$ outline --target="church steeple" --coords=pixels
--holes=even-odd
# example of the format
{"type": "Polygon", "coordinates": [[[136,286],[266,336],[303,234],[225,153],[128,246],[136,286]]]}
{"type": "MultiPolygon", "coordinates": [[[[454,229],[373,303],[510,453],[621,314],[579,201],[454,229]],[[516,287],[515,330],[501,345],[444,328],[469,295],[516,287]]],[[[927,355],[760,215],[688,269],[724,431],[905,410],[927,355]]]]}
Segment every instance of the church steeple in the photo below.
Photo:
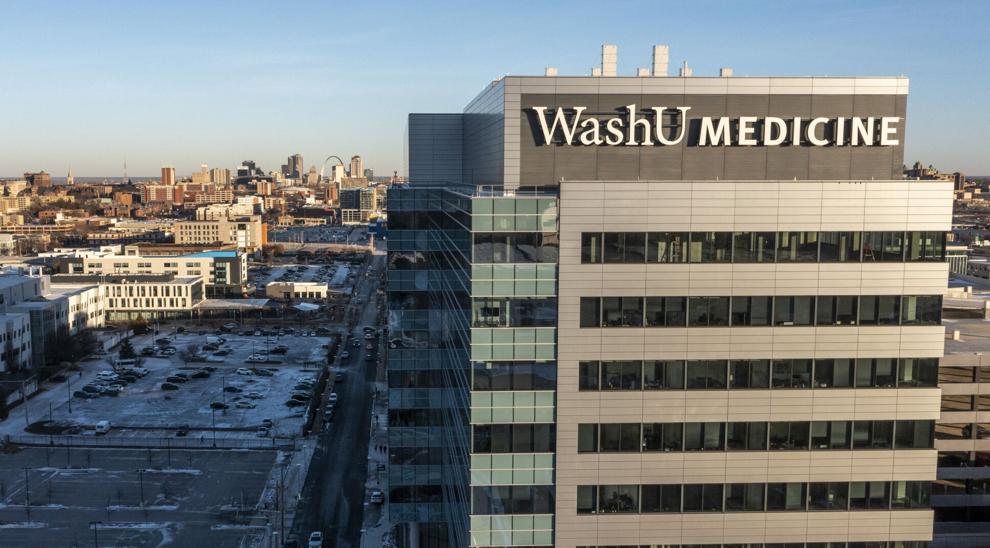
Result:
{"type": "Polygon", "coordinates": [[[71,167],[70,165],[68,172],[68,174],[66,180],[66,184],[70,186],[75,184],[74,183],[74,178],[71,167]]]}

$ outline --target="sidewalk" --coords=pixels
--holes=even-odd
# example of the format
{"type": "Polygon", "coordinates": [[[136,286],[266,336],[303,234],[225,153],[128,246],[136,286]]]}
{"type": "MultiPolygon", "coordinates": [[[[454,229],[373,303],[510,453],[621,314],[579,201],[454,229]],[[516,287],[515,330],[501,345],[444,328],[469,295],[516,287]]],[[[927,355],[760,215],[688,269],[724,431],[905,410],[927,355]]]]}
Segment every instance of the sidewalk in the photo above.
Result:
{"type": "Polygon", "coordinates": [[[372,421],[369,445],[368,466],[365,485],[366,497],[361,548],[389,548],[393,546],[389,524],[387,492],[388,456],[387,447],[388,443],[387,428],[388,413],[387,386],[385,382],[376,382],[375,387],[379,395],[374,401],[372,407],[372,421]],[[385,504],[378,505],[367,502],[370,492],[376,488],[386,494],[385,504]],[[386,450],[379,450],[380,446],[386,450]]]}
{"type": "Polygon", "coordinates": [[[282,513],[279,509],[279,488],[284,476],[284,530],[286,535],[291,531],[295,512],[299,502],[299,495],[303,486],[308,468],[316,446],[316,437],[299,438],[296,452],[280,451],[275,463],[272,468],[268,481],[256,507],[259,515],[251,525],[268,526],[265,534],[255,546],[265,547],[280,544],[283,537],[282,513]]]}

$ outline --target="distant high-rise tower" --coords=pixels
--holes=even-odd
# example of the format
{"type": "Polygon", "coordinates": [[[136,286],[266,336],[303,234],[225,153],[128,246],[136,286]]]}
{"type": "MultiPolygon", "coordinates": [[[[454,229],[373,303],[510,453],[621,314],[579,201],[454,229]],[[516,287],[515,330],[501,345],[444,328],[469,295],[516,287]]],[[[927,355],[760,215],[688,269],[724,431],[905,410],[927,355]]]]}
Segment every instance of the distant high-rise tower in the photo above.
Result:
{"type": "Polygon", "coordinates": [[[288,178],[299,179],[303,177],[304,171],[303,158],[301,154],[294,154],[288,158],[287,165],[287,171],[285,174],[288,178]]]}
{"type": "Polygon", "coordinates": [[[25,173],[24,178],[29,184],[31,186],[35,188],[47,188],[52,186],[52,182],[51,175],[45,171],[41,171],[36,173],[25,173]]]}
{"type": "Polygon", "coordinates": [[[163,166],[161,170],[161,183],[165,185],[174,185],[176,180],[175,179],[175,168],[172,166],[163,166]]]}
{"type": "Polygon", "coordinates": [[[364,173],[364,167],[363,160],[360,156],[356,155],[351,158],[350,163],[350,171],[349,173],[350,177],[362,177],[364,173]]]}

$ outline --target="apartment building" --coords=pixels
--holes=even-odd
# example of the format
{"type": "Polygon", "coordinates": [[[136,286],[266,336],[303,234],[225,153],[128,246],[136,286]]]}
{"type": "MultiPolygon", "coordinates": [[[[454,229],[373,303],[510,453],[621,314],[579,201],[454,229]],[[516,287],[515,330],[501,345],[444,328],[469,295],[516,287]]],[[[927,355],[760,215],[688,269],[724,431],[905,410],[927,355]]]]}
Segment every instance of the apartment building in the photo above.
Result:
{"type": "Polygon", "coordinates": [[[51,276],[52,288],[63,291],[81,287],[98,286],[107,321],[119,320],[191,317],[196,308],[205,300],[205,284],[202,276],[191,276],[183,277],[167,274],[97,275],[83,274],[64,274],[51,276]]]}
{"type": "Polygon", "coordinates": [[[552,546],[568,548],[715,546],[920,547],[933,540],[932,484],[937,472],[933,428],[940,411],[938,368],[944,344],[940,310],[948,273],[944,241],[951,222],[952,184],[938,181],[905,181],[901,177],[908,82],[906,78],[668,78],[660,47],[651,75],[638,77],[503,77],[486,88],[459,114],[414,114],[409,117],[410,185],[389,190],[389,502],[399,541],[426,546],[552,546]]]}
{"type": "Polygon", "coordinates": [[[227,244],[234,245],[251,253],[258,251],[267,243],[267,227],[259,215],[243,217],[225,218],[209,220],[198,220],[178,221],[173,225],[175,244],[227,244]]]}

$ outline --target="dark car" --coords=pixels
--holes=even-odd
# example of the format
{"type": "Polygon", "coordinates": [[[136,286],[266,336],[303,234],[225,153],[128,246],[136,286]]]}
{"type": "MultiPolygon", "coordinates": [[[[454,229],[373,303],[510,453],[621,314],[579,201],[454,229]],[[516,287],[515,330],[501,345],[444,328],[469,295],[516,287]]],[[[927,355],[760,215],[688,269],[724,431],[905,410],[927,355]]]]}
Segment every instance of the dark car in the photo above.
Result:
{"type": "Polygon", "coordinates": [[[184,437],[188,435],[189,431],[189,425],[182,425],[177,428],[175,436],[179,437],[184,437]]]}
{"type": "Polygon", "coordinates": [[[239,388],[235,386],[227,386],[223,388],[224,393],[225,392],[232,393],[238,393],[243,391],[239,388]]]}
{"type": "Polygon", "coordinates": [[[74,397],[82,399],[93,399],[99,396],[82,390],[78,390],[73,393],[74,397]]]}
{"type": "Polygon", "coordinates": [[[176,376],[173,375],[166,378],[166,382],[173,383],[184,383],[188,381],[188,379],[184,377],[176,376]]]}
{"type": "Polygon", "coordinates": [[[275,374],[270,371],[265,369],[252,369],[253,373],[258,376],[269,377],[273,377],[274,375],[275,374]]]}
{"type": "Polygon", "coordinates": [[[162,346],[167,346],[170,344],[170,340],[167,338],[160,338],[155,340],[155,344],[162,346]]]}
{"type": "Polygon", "coordinates": [[[335,374],[335,382],[340,383],[344,382],[345,378],[344,374],[340,372],[339,372],[335,374]]]}
{"type": "Polygon", "coordinates": [[[103,389],[93,385],[87,385],[82,388],[83,392],[84,391],[91,394],[99,394],[103,392],[103,389]]]}
{"type": "Polygon", "coordinates": [[[211,409],[228,409],[229,407],[228,405],[222,402],[212,402],[210,405],[211,409]]]}
{"type": "Polygon", "coordinates": [[[301,402],[306,402],[310,399],[309,396],[302,394],[293,394],[290,399],[301,402]]]}
{"type": "Polygon", "coordinates": [[[191,374],[191,378],[197,379],[206,378],[210,377],[210,372],[204,370],[201,370],[194,372],[191,374]]]}
{"type": "Polygon", "coordinates": [[[179,386],[170,382],[166,382],[161,385],[161,389],[164,390],[178,390],[179,386]]]}
{"type": "Polygon", "coordinates": [[[307,405],[306,402],[293,399],[292,399],[285,401],[285,405],[289,407],[298,407],[307,405]]]}

